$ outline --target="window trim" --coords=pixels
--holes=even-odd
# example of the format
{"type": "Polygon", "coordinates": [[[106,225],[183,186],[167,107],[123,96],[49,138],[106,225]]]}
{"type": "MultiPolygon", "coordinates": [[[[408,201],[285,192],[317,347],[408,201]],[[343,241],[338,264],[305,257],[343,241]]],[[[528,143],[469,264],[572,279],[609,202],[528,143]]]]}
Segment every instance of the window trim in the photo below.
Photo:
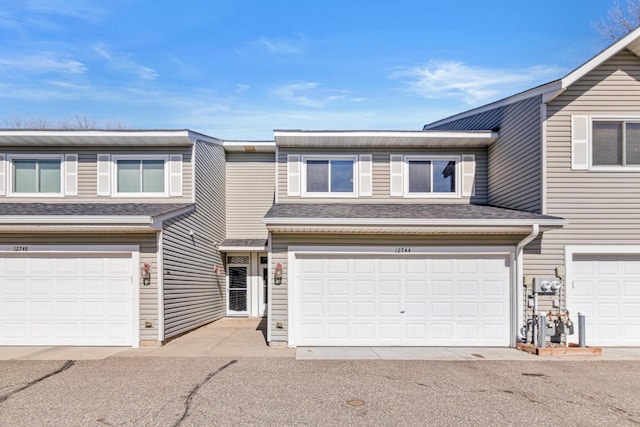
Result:
{"type": "Polygon", "coordinates": [[[25,153],[19,153],[15,154],[6,154],[6,160],[8,168],[7,179],[8,190],[6,194],[10,197],[31,198],[62,198],[65,194],[64,177],[65,179],[65,154],[59,154],[25,153]],[[37,192],[33,193],[19,192],[14,192],[15,172],[14,160],[33,160],[37,161],[42,160],[60,160],[60,192],[52,193],[37,192]]]}
{"type": "MultiPolygon", "coordinates": [[[[301,156],[301,193],[302,197],[324,197],[339,198],[358,197],[359,188],[358,173],[358,155],[354,154],[350,155],[305,155],[301,156]],[[352,192],[307,192],[307,160],[323,161],[348,160],[353,162],[352,171],[353,169],[353,176],[352,180],[353,188],[352,192]]],[[[331,182],[331,176],[329,176],[329,182],[331,182]]]]}
{"type": "MultiPolygon", "coordinates": [[[[633,122],[640,123],[640,116],[610,115],[595,115],[589,116],[588,135],[588,170],[596,172],[635,172],[640,171],[640,164],[634,165],[593,165],[593,159],[594,148],[593,145],[593,128],[594,122],[633,122]]],[[[623,140],[623,150],[626,150],[626,140],[623,140]]]]}
{"type": "MultiPolygon", "coordinates": [[[[403,193],[405,198],[461,198],[461,171],[462,155],[422,155],[410,154],[403,156],[403,185],[404,189],[403,193]],[[409,163],[412,161],[456,161],[455,176],[455,192],[422,192],[418,193],[409,191],[409,181],[410,177],[409,170],[409,163]]],[[[432,173],[433,176],[433,169],[431,169],[432,173]]]]}
{"type": "Polygon", "coordinates": [[[169,155],[152,154],[146,155],[120,154],[111,155],[111,197],[132,198],[137,198],[141,197],[145,198],[164,197],[169,197],[169,155]],[[164,174],[163,192],[118,192],[118,160],[136,160],[140,161],[147,160],[163,160],[164,174]]]}

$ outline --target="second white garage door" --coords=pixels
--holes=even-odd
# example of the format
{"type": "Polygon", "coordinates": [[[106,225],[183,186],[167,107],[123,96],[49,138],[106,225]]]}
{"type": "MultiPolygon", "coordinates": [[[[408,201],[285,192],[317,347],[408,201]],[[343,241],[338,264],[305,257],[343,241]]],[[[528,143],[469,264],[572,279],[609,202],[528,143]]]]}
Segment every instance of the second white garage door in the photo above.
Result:
{"type": "MultiPolygon", "coordinates": [[[[586,345],[605,346],[640,346],[640,255],[606,254],[574,254],[572,262],[573,273],[568,288],[568,307],[574,319],[578,319],[577,312],[584,312],[586,316],[586,345]]],[[[572,340],[578,340],[575,335],[572,340]]]]}
{"type": "Polygon", "coordinates": [[[502,255],[438,256],[331,256],[297,255],[295,270],[295,327],[296,345],[301,346],[508,346],[510,342],[510,271],[508,258],[502,255]]]}
{"type": "Polygon", "coordinates": [[[111,254],[9,253],[0,255],[0,345],[72,345],[133,346],[133,305],[132,254],[111,254]]]}

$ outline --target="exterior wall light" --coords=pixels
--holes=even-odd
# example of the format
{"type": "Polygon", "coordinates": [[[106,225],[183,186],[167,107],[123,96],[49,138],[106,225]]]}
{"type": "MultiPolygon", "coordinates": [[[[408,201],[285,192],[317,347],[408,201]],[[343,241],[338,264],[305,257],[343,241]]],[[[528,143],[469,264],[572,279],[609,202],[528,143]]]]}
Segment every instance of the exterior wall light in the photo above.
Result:
{"type": "Polygon", "coordinates": [[[274,275],[274,284],[277,285],[281,285],[282,281],[283,272],[282,265],[279,263],[278,263],[275,268],[274,275]]]}
{"type": "Polygon", "coordinates": [[[151,265],[147,263],[144,263],[142,269],[142,273],[143,285],[145,286],[149,286],[151,282],[151,272],[150,274],[151,269],[151,265]]]}

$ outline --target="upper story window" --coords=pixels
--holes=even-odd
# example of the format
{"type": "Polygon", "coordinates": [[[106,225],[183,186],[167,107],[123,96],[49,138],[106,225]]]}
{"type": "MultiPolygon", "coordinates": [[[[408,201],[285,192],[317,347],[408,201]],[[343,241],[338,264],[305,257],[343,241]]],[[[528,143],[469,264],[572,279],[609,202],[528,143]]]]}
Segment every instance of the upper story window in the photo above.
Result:
{"type": "Polygon", "coordinates": [[[341,156],[337,157],[303,157],[303,187],[306,195],[354,196],[356,193],[356,186],[355,181],[357,160],[357,156],[341,156]]]}
{"type": "Polygon", "coordinates": [[[443,196],[457,196],[458,193],[459,157],[435,157],[413,156],[405,156],[405,196],[428,196],[432,195],[443,196]]]}
{"type": "Polygon", "coordinates": [[[8,157],[11,170],[10,180],[11,178],[10,190],[12,195],[21,196],[57,196],[62,194],[62,183],[63,175],[62,171],[63,155],[44,155],[35,157],[33,156],[15,155],[8,157]]]}
{"type": "Polygon", "coordinates": [[[594,120],[592,123],[592,166],[617,166],[640,165],[640,121],[614,120],[594,120]]]}
{"type": "Polygon", "coordinates": [[[115,181],[114,183],[115,195],[122,196],[147,196],[152,197],[168,195],[167,189],[168,185],[167,178],[167,160],[166,156],[146,156],[142,157],[120,156],[113,156],[113,163],[115,171],[114,175],[115,181]]]}

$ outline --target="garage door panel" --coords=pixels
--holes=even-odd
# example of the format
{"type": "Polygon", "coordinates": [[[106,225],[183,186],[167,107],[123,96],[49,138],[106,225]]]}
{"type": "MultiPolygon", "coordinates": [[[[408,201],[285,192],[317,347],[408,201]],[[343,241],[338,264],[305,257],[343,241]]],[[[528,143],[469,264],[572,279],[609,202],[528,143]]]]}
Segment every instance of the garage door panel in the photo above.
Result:
{"type": "Polygon", "coordinates": [[[296,262],[294,286],[297,300],[296,345],[492,345],[509,346],[509,282],[509,268],[504,256],[421,257],[415,256],[299,256],[296,262]],[[347,271],[329,268],[340,257],[342,266],[348,266],[347,271]],[[485,325],[489,325],[490,331],[485,331],[485,325]]]}
{"type": "Polygon", "coordinates": [[[588,345],[601,346],[640,346],[640,334],[636,333],[640,328],[640,255],[616,254],[574,254],[572,261],[573,272],[568,290],[568,308],[571,313],[584,312],[586,316],[586,339],[588,345]]]}
{"type": "Polygon", "coordinates": [[[0,304],[0,345],[131,345],[133,336],[133,300],[132,259],[131,254],[100,254],[12,253],[0,255],[0,294],[3,300],[0,304]]]}

